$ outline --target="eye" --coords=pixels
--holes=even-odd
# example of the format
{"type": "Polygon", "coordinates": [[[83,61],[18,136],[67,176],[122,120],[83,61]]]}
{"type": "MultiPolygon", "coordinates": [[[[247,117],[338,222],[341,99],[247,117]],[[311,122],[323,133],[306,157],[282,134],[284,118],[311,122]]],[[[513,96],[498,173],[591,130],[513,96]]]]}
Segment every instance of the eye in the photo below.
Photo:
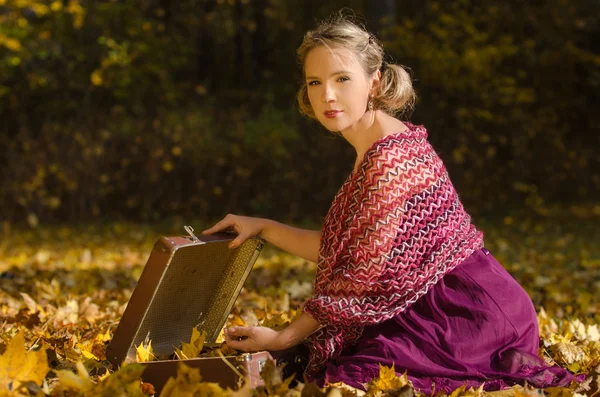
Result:
{"type": "Polygon", "coordinates": [[[349,81],[350,79],[350,78],[346,76],[343,76],[339,78],[338,81],[342,82],[349,81]]]}
{"type": "Polygon", "coordinates": [[[310,86],[314,86],[320,84],[320,82],[315,80],[316,81],[312,81],[308,82],[308,84],[306,85],[310,86]]]}

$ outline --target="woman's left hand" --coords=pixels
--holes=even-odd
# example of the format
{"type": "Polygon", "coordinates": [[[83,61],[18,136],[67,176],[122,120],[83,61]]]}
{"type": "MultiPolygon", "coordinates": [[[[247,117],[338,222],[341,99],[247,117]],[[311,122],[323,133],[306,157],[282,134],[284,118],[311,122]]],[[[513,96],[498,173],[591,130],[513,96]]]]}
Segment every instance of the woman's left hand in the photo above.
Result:
{"type": "Polygon", "coordinates": [[[224,330],[225,340],[228,346],[240,351],[249,352],[264,350],[273,351],[283,349],[283,343],[280,332],[274,330],[266,327],[257,326],[255,327],[231,327],[224,330]],[[245,339],[238,340],[243,337],[245,339]]]}

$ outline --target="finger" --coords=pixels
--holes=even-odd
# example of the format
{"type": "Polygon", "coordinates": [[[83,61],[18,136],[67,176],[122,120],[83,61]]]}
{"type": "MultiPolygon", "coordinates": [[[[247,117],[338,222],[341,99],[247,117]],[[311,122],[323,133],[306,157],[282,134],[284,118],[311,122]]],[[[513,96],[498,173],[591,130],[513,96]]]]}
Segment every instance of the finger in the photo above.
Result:
{"type": "Polygon", "coordinates": [[[237,340],[238,336],[232,336],[226,329],[224,333],[225,339],[226,344],[230,347],[234,349],[247,352],[249,351],[256,350],[255,343],[252,339],[248,338],[243,340],[237,340]]]}
{"type": "Polygon", "coordinates": [[[202,234],[211,234],[218,231],[225,229],[233,224],[233,222],[232,222],[226,218],[224,218],[224,219],[220,221],[213,226],[203,231],[202,230],[202,234]]]}
{"type": "Polygon", "coordinates": [[[244,337],[248,337],[252,336],[253,332],[253,331],[252,327],[232,327],[224,329],[224,333],[225,335],[230,337],[234,339],[237,338],[244,337]]]}
{"type": "Polygon", "coordinates": [[[229,248],[236,248],[242,244],[247,238],[247,237],[239,235],[236,238],[229,243],[229,248]]]}
{"type": "Polygon", "coordinates": [[[255,343],[250,339],[248,339],[241,341],[232,340],[232,339],[227,340],[227,337],[226,340],[226,345],[236,350],[246,352],[256,351],[255,343]]]}

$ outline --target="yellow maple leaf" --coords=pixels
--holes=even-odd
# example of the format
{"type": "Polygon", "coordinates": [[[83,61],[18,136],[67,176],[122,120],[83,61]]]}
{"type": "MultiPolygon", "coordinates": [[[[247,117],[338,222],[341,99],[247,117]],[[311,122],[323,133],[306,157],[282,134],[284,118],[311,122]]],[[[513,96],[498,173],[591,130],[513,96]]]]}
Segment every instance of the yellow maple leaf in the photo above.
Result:
{"type": "Polygon", "coordinates": [[[367,387],[368,393],[376,393],[381,391],[398,389],[410,384],[409,383],[406,373],[401,376],[397,376],[395,370],[395,366],[388,367],[380,364],[380,372],[379,377],[372,380],[368,383],[367,387]]]}
{"type": "MultiPolygon", "coordinates": [[[[483,385],[482,385],[477,389],[471,388],[473,387],[467,388],[467,386],[463,385],[453,391],[450,395],[450,397],[477,397],[482,395],[483,391],[483,385]]],[[[513,394],[509,394],[510,397],[513,394]]]]}
{"type": "Polygon", "coordinates": [[[182,362],[180,362],[177,369],[177,374],[176,378],[171,377],[166,383],[161,392],[160,397],[178,397],[193,396],[196,389],[201,380],[200,370],[197,368],[192,368],[186,365],[182,362]]]}
{"type": "Polygon", "coordinates": [[[111,335],[110,330],[108,330],[104,333],[100,333],[96,336],[95,340],[99,342],[104,342],[109,341],[111,340],[113,336],[111,335]]]}
{"type": "Polygon", "coordinates": [[[12,340],[4,353],[0,358],[0,389],[16,390],[23,383],[29,381],[33,382],[38,385],[42,383],[49,369],[45,350],[32,351],[27,352],[25,348],[25,343],[23,331],[20,331],[12,340]]]}
{"type": "Polygon", "coordinates": [[[580,363],[589,360],[585,352],[582,348],[571,343],[558,343],[551,346],[550,350],[554,355],[554,359],[559,363],[569,366],[575,363],[580,363]]]}
{"type": "MultiPolygon", "coordinates": [[[[336,392],[336,391],[340,393],[339,395],[344,396],[361,396],[365,394],[361,389],[357,389],[342,382],[336,382],[334,383],[327,383],[326,385],[327,395],[328,397],[336,392]]],[[[319,395],[318,391],[315,391],[312,395],[319,395]]],[[[316,384],[314,384],[317,388],[316,384]]]]}
{"type": "Polygon", "coordinates": [[[292,322],[287,313],[277,313],[269,316],[263,321],[261,325],[275,330],[279,330],[284,328],[292,322]]]}
{"type": "Polygon", "coordinates": [[[83,363],[79,361],[75,364],[78,372],[77,374],[69,370],[57,370],[53,371],[57,374],[60,383],[62,387],[82,392],[83,393],[90,391],[94,387],[94,383],[91,380],[88,372],[83,363]]]}
{"type": "Polygon", "coordinates": [[[203,348],[205,340],[207,335],[205,331],[201,333],[195,328],[192,329],[192,335],[190,339],[190,343],[182,343],[182,349],[176,349],[176,353],[179,359],[186,359],[195,358],[199,356],[203,348]]]}
{"type": "Polygon", "coordinates": [[[136,348],[136,361],[139,362],[145,362],[152,361],[157,358],[156,357],[153,353],[152,347],[151,345],[151,341],[149,341],[146,347],[143,342],[136,348]]]}
{"type": "Polygon", "coordinates": [[[525,387],[519,385],[515,385],[515,386],[496,391],[487,391],[483,394],[479,394],[482,395],[492,397],[536,397],[544,394],[538,389],[523,388],[525,387]]]}
{"type": "Polygon", "coordinates": [[[92,350],[93,350],[94,346],[94,340],[88,340],[88,341],[76,343],[76,345],[75,345],[79,350],[80,351],[82,356],[87,359],[92,359],[100,362],[100,358],[96,356],[92,350]]]}
{"type": "Polygon", "coordinates": [[[220,387],[219,383],[207,382],[201,382],[195,391],[194,395],[206,396],[223,397],[231,397],[231,389],[224,389],[220,387]]]}
{"type": "Polygon", "coordinates": [[[573,396],[573,392],[571,389],[564,387],[550,387],[544,389],[544,392],[547,396],[552,397],[569,397],[573,396]]]}
{"type": "Polygon", "coordinates": [[[134,363],[125,365],[109,376],[102,380],[102,382],[95,386],[91,395],[96,396],[117,396],[140,397],[148,397],[148,394],[144,393],[140,379],[145,369],[143,365],[134,363]]]}

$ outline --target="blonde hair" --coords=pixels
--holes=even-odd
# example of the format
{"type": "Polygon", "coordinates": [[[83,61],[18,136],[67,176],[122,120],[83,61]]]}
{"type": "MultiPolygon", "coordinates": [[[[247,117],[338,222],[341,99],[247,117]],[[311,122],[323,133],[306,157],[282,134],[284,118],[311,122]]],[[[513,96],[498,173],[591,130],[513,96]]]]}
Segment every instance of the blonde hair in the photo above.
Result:
{"type": "MultiPolygon", "coordinates": [[[[371,75],[382,67],[384,52],[381,43],[362,26],[352,21],[350,17],[337,13],[326,20],[321,22],[314,30],[308,31],[305,35],[302,43],[297,50],[298,59],[302,67],[303,79],[305,76],[304,65],[306,57],[310,51],[320,46],[325,46],[329,48],[343,48],[351,51],[363,68],[367,75],[371,75]]],[[[382,73],[379,88],[372,100],[374,109],[380,109],[392,116],[412,109],[416,100],[416,95],[412,86],[411,77],[402,65],[387,64],[382,73]]],[[[306,81],[303,82],[297,96],[300,112],[311,118],[316,119],[315,115],[309,100],[306,81]]]]}

